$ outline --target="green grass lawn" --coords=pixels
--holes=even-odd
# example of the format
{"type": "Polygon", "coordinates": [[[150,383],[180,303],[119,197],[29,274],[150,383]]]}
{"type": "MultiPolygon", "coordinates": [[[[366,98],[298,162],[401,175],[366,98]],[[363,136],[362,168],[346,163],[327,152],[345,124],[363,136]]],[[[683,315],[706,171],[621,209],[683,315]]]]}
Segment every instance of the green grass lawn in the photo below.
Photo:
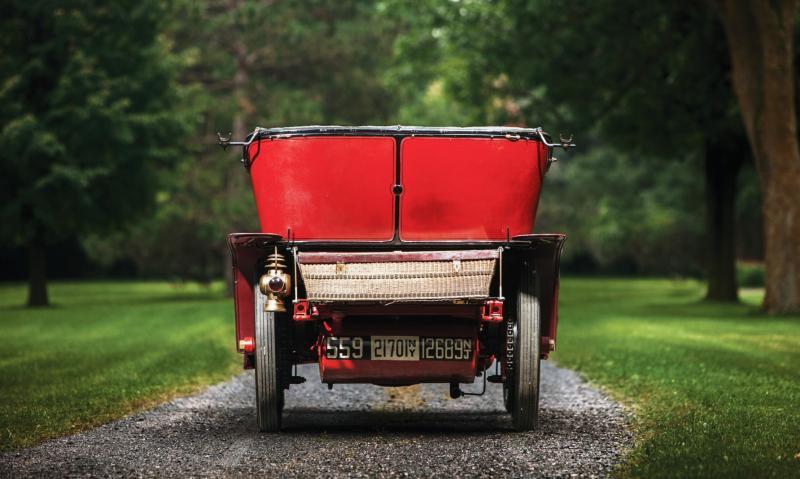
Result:
{"type": "Polygon", "coordinates": [[[220,284],[211,289],[194,286],[176,287],[166,283],[114,282],[110,283],[54,283],[50,290],[53,307],[30,309],[23,307],[26,292],[22,286],[0,285],[0,450],[29,446],[43,439],[88,428],[176,395],[194,391],[205,385],[225,379],[240,368],[238,356],[234,351],[232,302],[222,294],[220,284]]]}
{"type": "MultiPolygon", "coordinates": [[[[758,293],[747,293],[744,306],[701,303],[703,285],[693,281],[567,278],[563,280],[557,362],[579,371],[635,411],[636,446],[618,472],[621,476],[800,477],[800,461],[793,457],[800,452],[800,317],[768,317],[757,311],[758,293]]],[[[220,285],[209,290],[196,286],[176,287],[166,283],[116,282],[108,283],[56,283],[50,288],[54,308],[24,309],[24,289],[20,286],[0,286],[0,450],[28,446],[45,438],[77,431],[228,377],[241,367],[233,345],[232,302],[221,294],[220,285]]]]}
{"type": "Polygon", "coordinates": [[[759,292],[744,294],[744,305],[725,305],[702,302],[703,285],[693,281],[596,279],[567,279],[562,282],[558,350],[554,357],[560,364],[577,369],[591,381],[603,387],[635,412],[636,446],[617,474],[626,477],[800,477],[800,460],[794,456],[800,453],[800,316],[768,317],[758,311],[759,292]]]}

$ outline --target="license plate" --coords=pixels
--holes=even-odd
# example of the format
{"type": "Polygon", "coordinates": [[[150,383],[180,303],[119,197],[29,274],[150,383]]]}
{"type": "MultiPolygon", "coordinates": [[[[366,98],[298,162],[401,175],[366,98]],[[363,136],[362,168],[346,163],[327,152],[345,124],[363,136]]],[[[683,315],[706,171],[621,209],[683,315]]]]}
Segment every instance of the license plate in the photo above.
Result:
{"type": "Polygon", "coordinates": [[[325,347],[325,357],[329,359],[406,361],[431,360],[471,360],[473,351],[473,338],[456,338],[405,336],[375,336],[331,336],[326,338],[325,347]]]}

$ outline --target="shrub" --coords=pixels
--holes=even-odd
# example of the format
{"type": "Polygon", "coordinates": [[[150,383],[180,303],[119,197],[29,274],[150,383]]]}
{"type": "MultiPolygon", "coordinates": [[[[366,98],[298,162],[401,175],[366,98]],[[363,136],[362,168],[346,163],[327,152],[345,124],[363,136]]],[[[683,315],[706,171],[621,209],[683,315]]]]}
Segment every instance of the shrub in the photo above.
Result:
{"type": "Polygon", "coordinates": [[[764,267],[762,262],[747,262],[741,261],[737,263],[737,281],[740,287],[764,287],[764,267]]]}

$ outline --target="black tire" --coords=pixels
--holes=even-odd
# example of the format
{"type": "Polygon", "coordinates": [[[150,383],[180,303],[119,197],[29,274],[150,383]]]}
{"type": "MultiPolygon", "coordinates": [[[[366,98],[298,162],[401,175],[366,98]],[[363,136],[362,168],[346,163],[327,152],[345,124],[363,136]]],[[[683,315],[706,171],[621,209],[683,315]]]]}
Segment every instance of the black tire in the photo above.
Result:
{"type": "Polygon", "coordinates": [[[284,390],[281,379],[280,366],[282,356],[279,350],[281,345],[278,339],[278,323],[279,319],[274,312],[264,312],[265,297],[260,291],[257,283],[254,292],[255,302],[255,371],[257,420],[259,432],[275,432],[280,430],[284,395],[284,390]]]}
{"type": "Polygon", "coordinates": [[[513,379],[509,392],[512,411],[511,411],[514,428],[520,431],[528,431],[536,428],[538,419],[540,372],[540,306],[538,298],[535,273],[527,268],[523,268],[517,293],[516,304],[516,337],[513,361],[513,379]]]}
{"type": "Polygon", "coordinates": [[[513,409],[511,398],[510,386],[511,382],[507,380],[507,382],[503,384],[503,400],[505,409],[507,413],[511,413],[513,409]]]}

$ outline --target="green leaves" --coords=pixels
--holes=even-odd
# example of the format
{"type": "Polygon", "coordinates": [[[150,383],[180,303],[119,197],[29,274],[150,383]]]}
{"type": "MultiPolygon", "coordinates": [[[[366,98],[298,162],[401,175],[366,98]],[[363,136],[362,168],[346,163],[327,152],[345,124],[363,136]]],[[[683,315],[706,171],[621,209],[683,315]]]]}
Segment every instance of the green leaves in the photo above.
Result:
{"type": "Polygon", "coordinates": [[[164,60],[170,56],[160,36],[167,8],[159,1],[105,3],[100,1],[58,2],[33,5],[22,1],[12,2],[0,22],[0,28],[9,34],[0,45],[0,132],[0,162],[5,176],[0,203],[5,238],[13,231],[17,241],[25,243],[35,234],[51,239],[106,230],[134,219],[153,204],[154,168],[167,157],[175,158],[177,150],[172,147],[186,131],[186,125],[177,111],[176,63],[164,60]]]}
{"type": "MultiPolygon", "coordinates": [[[[379,5],[358,1],[264,2],[247,0],[233,3],[205,2],[178,2],[179,12],[171,18],[164,43],[174,52],[168,57],[182,64],[180,97],[182,114],[191,118],[191,140],[178,145],[180,152],[172,168],[158,171],[160,201],[151,217],[132,225],[113,239],[132,257],[144,275],[190,278],[205,281],[218,277],[229,264],[225,233],[260,229],[247,173],[237,161],[238,150],[223,151],[216,145],[214,133],[231,131],[238,140],[254,127],[306,124],[362,124],[387,122],[396,106],[394,94],[384,81],[383,71],[390,59],[395,25],[386,17],[376,14],[379,5]]],[[[96,237],[84,242],[93,257],[102,257],[108,254],[96,237]]]]}

